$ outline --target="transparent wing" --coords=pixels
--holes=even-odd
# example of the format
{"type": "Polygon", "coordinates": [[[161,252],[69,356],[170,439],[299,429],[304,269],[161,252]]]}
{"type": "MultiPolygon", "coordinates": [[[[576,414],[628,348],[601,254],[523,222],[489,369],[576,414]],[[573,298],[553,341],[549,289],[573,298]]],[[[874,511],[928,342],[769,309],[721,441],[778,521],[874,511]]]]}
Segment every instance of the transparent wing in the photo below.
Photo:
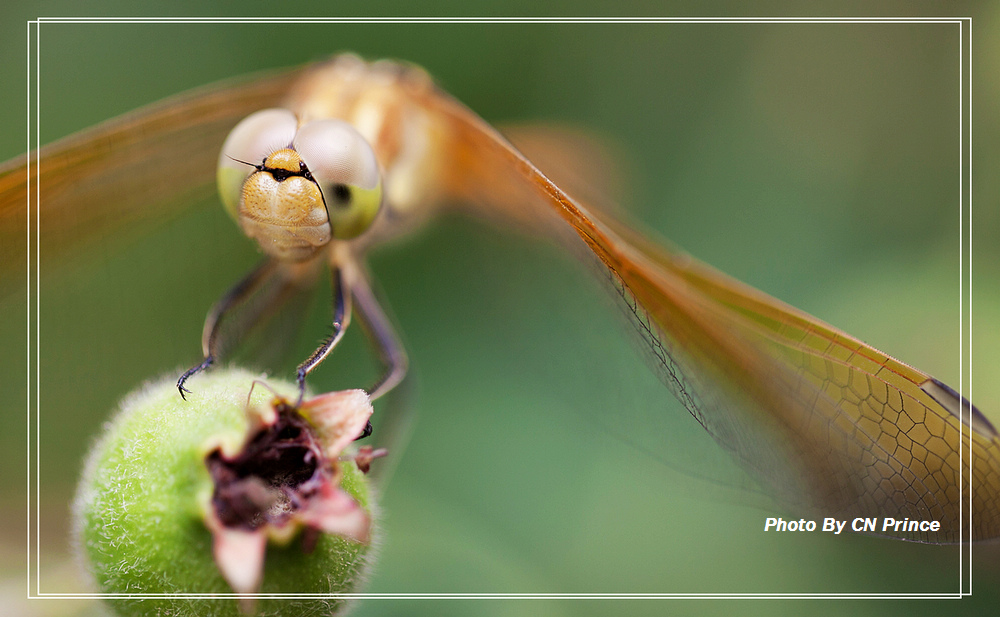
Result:
{"type": "Polygon", "coordinates": [[[768,491],[794,512],[839,517],[886,517],[941,521],[938,532],[878,532],[883,535],[925,542],[952,542],[1000,537],[1000,436],[982,414],[944,384],[803,313],[719,273],[683,254],[653,244],[608,216],[589,209],[562,191],[490,126],[455,101],[439,93],[424,101],[453,128],[447,150],[454,154],[448,183],[455,196],[474,213],[515,223],[553,237],[584,258],[596,262],[660,379],[710,435],[768,491]],[[961,493],[970,509],[962,516],[961,493]]]}
{"type": "MultiPolygon", "coordinates": [[[[29,184],[34,207],[34,190],[38,187],[38,210],[46,248],[43,261],[65,255],[81,242],[114,237],[122,233],[130,237],[153,224],[164,222],[198,201],[192,197],[210,192],[215,180],[215,170],[219,147],[231,127],[251,112],[279,103],[300,72],[294,70],[254,76],[201,88],[161,101],[57,141],[26,157],[11,160],[0,166],[0,242],[6,254],[23,253],[29,184]]],[[[4,264],[18,261],[5,259],[4,264]]]]}

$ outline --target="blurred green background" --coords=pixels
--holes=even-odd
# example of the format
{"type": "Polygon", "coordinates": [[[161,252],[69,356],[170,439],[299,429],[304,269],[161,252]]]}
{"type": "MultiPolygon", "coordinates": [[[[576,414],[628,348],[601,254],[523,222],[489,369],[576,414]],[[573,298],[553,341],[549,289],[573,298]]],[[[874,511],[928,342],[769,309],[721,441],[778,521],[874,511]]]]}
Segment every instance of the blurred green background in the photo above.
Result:
{"type": "MultiPolygon", "coordinates": [[[[621,154],[627,181],[617,197],[632,218],[707,262],[952,384],[959,383],[959,26],[934,24],[358,25],[76,25],[43,26],[41,137],[44,143],[188,88],[264,68],[294,66],[340,51],[404,59],[424,66],[446,90],[491,122],[540,121],[584,126],[609,139],[621,154]]],[[[958,549],[825,534],[764,534],[764,517],[785,514],[753,495],[728,489],[740,477],[634,355],[585,273],[553,247],[475,222],[450,218],[372,254],[371,266],[398,320],[414,368],[409,406],[418,416],[410,442],[382,498],[386,540],[370,592],[948,593],[958,589],[958,549]],[[608,438],[605,423],[634,438],[608,438]]],[[[84,452],[121,397],[147,379],[176,373],[200,359],[199,336],[205,311],[258,257],[213,200],[146,237],[100,240],[57,270],[42,272],[40,483],[42,592],[79,591],[68,562],[68,506],[84,452]]],[[[1000,218],[997,185],[998,8],[947,4],[948,15],[975,16],[975,402],[995,423],[1000,422],[1000,290],[1000,218]]],[[[22,287],[0,301],[1,384],[11,407],[0,453],[7,484],[2,502],[3,602],[29,615],[97,611],[86,603],[24,601],[24,294],[22,287]]],[[[720,614],[734,611],[732,601],[374,601],[362,602],[355,614],[720,614]]],[[[77,3],[15,4],[4,28],[2,160],[24,151],[24,18],[84,13],[77,3]]],[[[975,597],[942,607],[938,601],[853,601],[854,614],[973,614],[999,602],[1000,549],[976,546],[975,597]]],[[[310,383],[317,390],[366,384],[375,373],[357,328],[310,383]]],[[[836,601],[741,602],[740,614],[841,614],[836,601]]],[[[284,373],[327,331],[328,311],[323,294],[311,308],[284,373]]],[[[103,4],[86,12],[97,15],[184,14],[184,5],[103,4]]],[[[532,2],[506,6],[496,14],[598,13],[600,8],[532,2]]],[[[757,7],[760,15],[830,15],[826,7],[771,3],[757,7]]],[[[843,14],[913,15],[908,4],[839,6],[843,14]]],[[[664,14],[662,8],[623,3],[620,14],[664,14]]],[[[296,16],[328,13],[327,3],[295,5],[296,16]]],[[[247,14],[244,4],[217,4],[217,14],[247,14]]],[[[743,5],[716,3],[712,13],[733,16],[743,5]]],[[[439,5],[439,14],[469,14],[465,4],[439,5]]],[[[701,4],[677,7],[670,14],[706,14],[701,4]]],[[[410,5],[398,3],[379,10],[403,15],[410,5]]]]}

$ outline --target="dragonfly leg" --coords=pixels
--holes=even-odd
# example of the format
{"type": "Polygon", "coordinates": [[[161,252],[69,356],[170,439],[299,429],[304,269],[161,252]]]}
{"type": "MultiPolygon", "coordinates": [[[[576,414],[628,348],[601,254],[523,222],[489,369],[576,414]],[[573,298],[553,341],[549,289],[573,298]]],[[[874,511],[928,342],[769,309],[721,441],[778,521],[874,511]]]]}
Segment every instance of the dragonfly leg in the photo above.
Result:
{"type": "Polygon", "coordinates": [[[297,367],[297,381],[299,392],[297,406],[301,405],[304,397],[306,375],[323,361],[340,341],[350,321],[351,313],[350,293],[346,290],[342,269],[333,265],[331,272],[334,309],[333,313],[332,332],[314,352],[303,362],[297,367]]]}
{"type": "MultiPolygon", "coordinates": [[[[393,399],[379,410],[378,422],[378,441],[380,446],[388,446],[388,459],[372,469],[372,474],[377,482],[384,486],[399,461],[399,456],[412,432],[416,410],[413,404],[410,388],[414,385],[404,380],[408,370],[408,358],[398,334],[388,306],[381,298],[376,287],[362,264],[358,264],[352,274],[352,290],[357,316],[368,341],[383,369],[378,379],[368,391],[371,400],[376,400],[392,391],[393,399]]],[[[359,439],[372,434],[372,424],[370,420],[359,439]]]]}
{"type": "Polygon", "coordinates": [[[185,382],[194,375],[210,367],[214,363],[215,359],[213,356],[209,355],[199,364],[185,371],[178,380],[177,387],[182,398],[182,399],[186,400],[186,394],[191,392],[190,390],[184,387],[185,382]]]}
{"type": "MultiPolygon", "coordinates": [[[[359,319],[365,332],[376,352],[384,370],[380,378],[369,390],[369,395],[372,400],[378,399],[396,387],[405,377],[408,367],[408,360],[402,344],[389,318],[380,303],[365,272],[360,268],[352,289],[352,294],[357,305],[359,319]]],[[[370,422],[365,434],[370,434],[370,422]]]]}
{"type": "Polygon", "coordinates": [[[182,397],[186,399],[185,394],[191,391],[183,386],[187,380],[194,375],[210,367],[217,360],[221,337],[221,326],[224,316],[234,308],[253,295],[261,286],[267,280],[276,272],[278,265],[275,260],[266,260],[230,289],[213,307],[206,318],[202,335],[202,344],[204,359],[201,363],[186,371],[178,380],[177,387],[182,397]]]}

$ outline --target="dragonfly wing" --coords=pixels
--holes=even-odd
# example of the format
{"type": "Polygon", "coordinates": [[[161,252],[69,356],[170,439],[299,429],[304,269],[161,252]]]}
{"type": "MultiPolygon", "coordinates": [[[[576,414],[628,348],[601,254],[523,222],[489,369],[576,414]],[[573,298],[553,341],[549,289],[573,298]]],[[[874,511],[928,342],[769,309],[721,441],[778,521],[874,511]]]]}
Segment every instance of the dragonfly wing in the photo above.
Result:
{"type": "Polygon", "coordinates": [[[622,310],[642,340],[644,352],[661,379],[707,432],[776,498],[794,511],[823,516],[939,520],[940,531],[876,530],[881,535],[926,542],[952,542],[1000,537],[1000,438],[985,417],[943,384],[800,312],[720,274],[682,254],[658,247],[604,214],[591,211],[560,189],[489,125],[455,101],[440,93],[422,102],[450,126],[446,150],[454,156],[445,185],[471,212],[543,232],[591,260],[605,273],[622,310]],[[960,494],[972,505],[972,526],[962,523],[960,494]]]}
{"type": "Polygon", "coordinates": [[[147,224],[166,221],[196,201],[191,196],[206,193],[214,186],[218,150],[232,126],[251,112],[279,103],[301,71],[292,70],[215,84],[172,97],[59,140],[26,157],[17,158],[0,165],[0,245],[24,244],[28,190],[31,186],[33,209],[36,187],[41,231],[45,237],[46,258],[58,257],[85,240],[112,237],[115,232],[127,229],[130,236],[147,224]]]}
{"type": "MultiPolygon", "coordinates": [[[[687,285],[710,300],[732,330],[755,344],[758,363],[775,366],[798,383],[797,398],[816,397],[811,405],[785,404],[775,409],[788,415],[785,424],[800,427],[791,435],[828,459],[832,468],[844,476],[839,511],[842,517],[879,517],[942,521],[942,530],[933,534],[894,532],[885,534],[916,540],[942,542],[958,541],[963,502],[972,509],[971,525],[964,525],[962,539],[985,539],[1000,536],[1000,435],[980,411],[943,383],[810,316],[691,259],[673,255],[629,231],[622,230],[652,263],[677,275],[687,285]]],[[[837,508],[839,500],[819,500],[821,508],[837,508]]]]}
{"type": "Polygon", "coordinates": [[[631,182],[629,176],[630,168],[628,155],[623,146],[607,135],[572,126],[530,123],[502,124],[497,127],[502,135],[558,186],[577,200],[589,204],[600,204],[602,209],[612,214],[620,214],[615,208],[619,202],[629,202],[631,182]],[[612,200],[612,196],[617,197],[617,202],[612,200]]]}

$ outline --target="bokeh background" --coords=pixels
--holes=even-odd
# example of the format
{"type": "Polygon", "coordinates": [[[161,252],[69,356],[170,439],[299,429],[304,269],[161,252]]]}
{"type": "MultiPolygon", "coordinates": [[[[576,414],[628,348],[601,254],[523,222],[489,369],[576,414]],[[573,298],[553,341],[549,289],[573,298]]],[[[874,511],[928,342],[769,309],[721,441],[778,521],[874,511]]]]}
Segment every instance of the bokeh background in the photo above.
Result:
{"type": "MultiPolygon", "coordinates": [[[[294,66],[343,50],[421,64],[453,95],[491,122],[536,121],[585,127],[605,141],[620,166],[620,183],[606,187],[632,220],[719,268],[955,385],[959,380],[959,26],[926,24],[362,25],[77,25],[43,26],[41,136],[47,142],[188,88],[267,68],[294,66]]],[[[478,222],[451,217],[372,254],[371,267],[399,323],[414,369],[407,397],[389,402],[383,413],[416,412],[413,431],[382,499],[386,540],[369,592],[506,593],[946,593],[958,590],[958,549],[850,536],[763,533],[764,517],[786,514],[740,486],[740,477],[633,354],[606,304],[574,261],[547,244],[478,222]]],[[[39,438],[42,592],[80,591],[69,556],[68,507],[85,450],[121,397],[147,379],[176,373],[199,360],[201,323],[208,307],[258,259],[211,197],[190,213],[142,237],[98,238],[61,266],[41,273],[40,339],[42,423],[39,438]]],[[[947,4],[947,13],[975,18],[975,191],[974,401],[995,423],[1000,422],[1000,290],[1000,211],[996,208],[997,122],[1000,16],[995,6],[947,4]]],[[[25,615],[100,614],[94,602],[24,600],[25,294],[17,268],[3,268],[11,290],[0,301],[0,385],[9,403],[0,457],[6,480],[1,506],[2,602],[25,615]]],[[[362,602],[355,614],[567,614],[841,614],[838,601],[582,601],[373,601],[362,602]]],[[[1,159],[16,156],[24,144],[24,19],[45,15],[183,15],[183,5],[102,4],[85,10],[77,3],[15,4],[3,30],[1,159]]],[[[1000,550],[976,546],[975,596],[961,601],[852,601],[856,615],[978,614],[999,602],[1000,550]]],[[[357,328],[310,383],[319,390],[367,384],[375,370],[357,328]]],[[[270,369],[285,375],[327,329],[326,295],[311,304],[288,360],[270,369]]],[[[523,14],[604,13],[579,4],[524,3],[523,14]]],[[[758,5],[760,15],[830,15],[826,6],[758,5]]],[[[914,15],[909,3],[853,6],[865,14],[914,15]]],[[[666,14],[663,8],[624,3],[620,14],[666,14]]],[[[218,14],[247,15],[245,4],[216,5],[218,14]]],[[[715,3],[711,14],[736,15],[743,5],[715,3]]],[[[701,4],[675,7],[669,14],[705,15],[701,4]]],[[[466,5],[439,5],[440,14],[469,14],[466,5]]],[[[295,7],[296,15],[329,14],[306,3],[295,7]]],[[[398,16],[411,10],[403,3],[379,9],[398,16]]]]}

